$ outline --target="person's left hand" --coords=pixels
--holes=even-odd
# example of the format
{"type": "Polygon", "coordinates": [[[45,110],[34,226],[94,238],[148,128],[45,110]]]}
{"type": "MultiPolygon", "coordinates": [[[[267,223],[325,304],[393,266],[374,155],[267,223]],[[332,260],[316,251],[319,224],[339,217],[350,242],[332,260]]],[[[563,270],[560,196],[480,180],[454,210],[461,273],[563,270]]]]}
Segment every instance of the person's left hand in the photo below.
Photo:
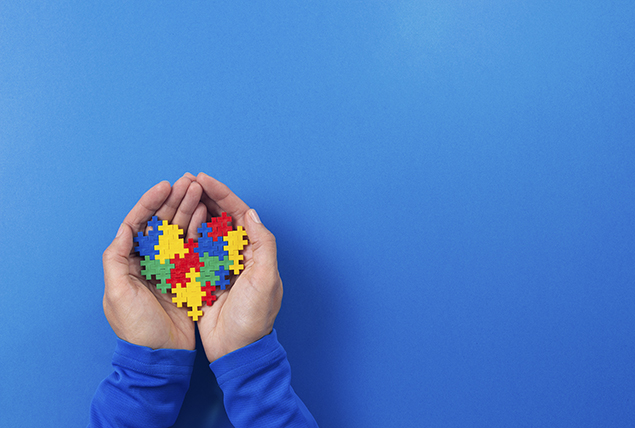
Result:
{"type": "Polygon", "coordinates": [[[204,306],[202,310],[204,314],[197,322],[202,343],[208,360],[212,362],[229,353],[252,343],[271,333],[275,319],[280,309],[283,292],[283,286],[278,270],[276,243],[274,235],[263,225],[255,211],[249,207],[225,185],[201,172],[196,179],[203,189],[202,202],[197,208],[192,218],[195,225],[206,220],[207,212],[216,217],[226,211],[233,219],[233,226],[243,226],[248,236],[249,243],[243,251],[244,261],[244,269],[232,285],[225,290],[217,292],[218,298],[212,306],[204,306]]]}
{"type": "Polygon", "coordinates": [[[192,174],[186,174],[172,186],[166,181],[159,183],[145,193],[124,220],[114,240],[103,254],[105,288],[103,302],[104,312],[112,328],[119,338],[134,344],[154,349],[165,348],[194,350],[195,346],[195,326],[187,311],[177,307],[172,301],[172,293],[162,294],[153,283],[147,280],[141,273],[140,258],[135,252],[133,246],[133,239],[139,231],[145,231],[147,222],[154,214],[161,220],[167,220],[183,229],[185,238],[194,238],[198,237],[196,227],[188,228],[194,213],[206,209],[200,202],[202,189],[192,174]]]}

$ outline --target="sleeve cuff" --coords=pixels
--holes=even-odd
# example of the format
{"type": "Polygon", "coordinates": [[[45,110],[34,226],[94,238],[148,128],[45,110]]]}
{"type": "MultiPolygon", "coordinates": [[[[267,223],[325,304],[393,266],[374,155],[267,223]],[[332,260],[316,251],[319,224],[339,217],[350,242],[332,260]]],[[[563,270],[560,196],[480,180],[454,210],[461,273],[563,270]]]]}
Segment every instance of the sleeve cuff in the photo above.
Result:
{"type": "Polygon", "coordinates": [[[210,368],[214,373],[220,385],[234,378],[251,374],[263,367],[269,366],[275,361],[286,358],[286,353],[280,344],[277,339],[277,334],[275,328],[270,334],[253,343],[228,354],[211,363],[210,368]]]}
{"type": "Polygon", "coordinates": [[[148,347],[136,345],[117,338],[117,343],[112,363],[141,373],[157,375],[190,375],[192,371],[196,354],[196,350],[168,349],[158,349],[154,350],[148,347]]]}

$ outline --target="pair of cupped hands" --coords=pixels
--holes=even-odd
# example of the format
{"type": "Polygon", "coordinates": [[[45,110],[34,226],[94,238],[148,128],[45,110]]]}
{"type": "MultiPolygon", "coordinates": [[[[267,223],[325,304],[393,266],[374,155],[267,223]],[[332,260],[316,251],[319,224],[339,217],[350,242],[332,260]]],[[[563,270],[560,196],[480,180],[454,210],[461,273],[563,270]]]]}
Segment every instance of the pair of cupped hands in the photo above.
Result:
{"type": "Polygon", "coordinates": [[[147,222],[153,215],[177,225],[184,231],[184,239],[197,239],[199,235],[197,230],[202,223],[225,212],[233,218],[233,226],[244,226],[250,242],[243,251],[245,268],[230,287],[219,292],[213,306],[202,306],[203,316],[197,321],[200,336],[207,357],[210,362],[258,340],[271,332],[281,304],[283,289],[278,270],[275,238],[261,222],[255,210],[251,209],[226,186],[203,172],[197,176],[187,173],[172,185],[166,181],[160,182],[145,193],[125,218],[111,244],[103,254],[105,289],[103,303],[105,315],[116,335],[127,342],[155,349],[163,348],[195,350],[195,324],[187,314],[187,308],[178,308],[172,301],[172,293],[163,294],[141,274],[140,259],[135,253],[133,239],[139,231],[145,232],[147,222]]]}

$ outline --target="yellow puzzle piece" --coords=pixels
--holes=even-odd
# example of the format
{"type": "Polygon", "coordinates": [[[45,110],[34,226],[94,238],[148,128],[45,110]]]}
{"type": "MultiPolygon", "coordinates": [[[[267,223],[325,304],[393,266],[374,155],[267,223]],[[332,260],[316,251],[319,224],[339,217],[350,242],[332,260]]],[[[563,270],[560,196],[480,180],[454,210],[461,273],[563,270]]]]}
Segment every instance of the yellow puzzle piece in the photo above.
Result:
{"type": "Polygon", "coordinates": [[[232,264],[229,269],[233,271],[234,274],[238,274],[244,267],[244,265],[239,263],[245,258],[240,253],[248,243],[247,239],[244,239],[247,235],[242,226],[238,226],[236,230],[230,230],[223,238],[226,243],[223,250],[228,251],[230,261],[232,261],[232,264]]]}
{"type": "Polygon", "coordinates": [[[159,254],[154,258],[159,260],[161,264],[164,264],[172,259],[178,254],[182,257],[190,251],[186,247],[185,249],[183,239],[179,236],[183,234],[183,230],[176,225],[168,224],[167,220],[163,220],[162,224],[157,228],[164,233],[158,236],[159,243],[154,248],[155,250],[159,250],[159,254]]]}
{"type": "Polygon", "coordinates": [[[176,306],[181,308],[184,302],[191,309],[188,312],[188,316],[192,317],[193,321],[197,321],[199,316],[203,315],[201,308],[202,306],[202,300],[206,293],[201,287],[196,278],[200,277],[200,272],[197,272],[195,268],[191,266],[189,273],[185,273],[188,281],[184,284],[179,283],[172,287],[172,292],[177,295],[171,300],[178,305],[176,306]]]}

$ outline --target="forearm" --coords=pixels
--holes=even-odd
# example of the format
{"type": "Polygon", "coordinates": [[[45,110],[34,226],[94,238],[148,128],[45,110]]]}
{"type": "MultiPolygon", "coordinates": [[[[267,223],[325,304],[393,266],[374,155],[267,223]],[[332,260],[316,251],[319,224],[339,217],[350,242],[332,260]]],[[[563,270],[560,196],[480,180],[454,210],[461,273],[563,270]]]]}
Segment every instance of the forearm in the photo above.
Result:
{"type": "Polygon", "coordinates": [[[118,339],[113,361],[114,370],[98,387],[91,404],[89,427],[168,427],[173,425],[177,417],[185,395],[188,389],[194,361],[195,351],[164,349],[153,350],[126,342],[118,339]]]}
{"type": "Polygon", "coordinates": [[[225,408],[231,422],[236,428],[247,427],[318,427],[311,414],[290,385],[291,372],[286,353],[278,341],[275,330],[271,334],[252,344],[229,354],[211,363],[210,367],[216,375],[219,385],[223,391],[225,408]]]}

